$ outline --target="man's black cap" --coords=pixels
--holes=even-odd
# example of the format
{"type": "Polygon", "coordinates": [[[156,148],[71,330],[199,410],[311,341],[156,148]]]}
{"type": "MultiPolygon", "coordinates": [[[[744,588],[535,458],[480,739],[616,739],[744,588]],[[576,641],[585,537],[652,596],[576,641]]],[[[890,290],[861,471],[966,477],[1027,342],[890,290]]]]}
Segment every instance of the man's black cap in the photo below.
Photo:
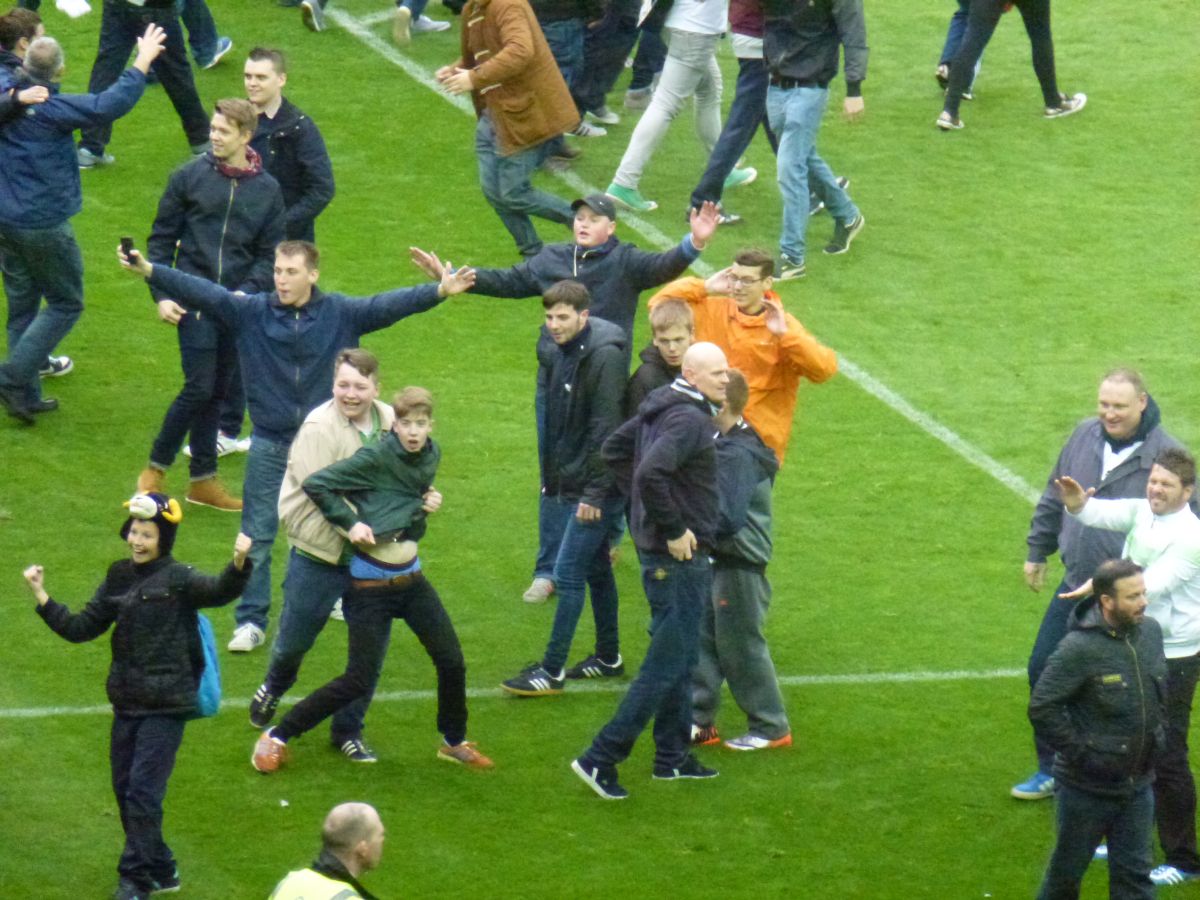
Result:
{"type": "Polygon", "coordinates": [[[613,199],[604,193],[596,193],[576,200],[571,205],[572,211],[577,211],[582,206],[587,206],[595,212],[610,219],[615,222],[617,218],[616,209],[613,199]]]}

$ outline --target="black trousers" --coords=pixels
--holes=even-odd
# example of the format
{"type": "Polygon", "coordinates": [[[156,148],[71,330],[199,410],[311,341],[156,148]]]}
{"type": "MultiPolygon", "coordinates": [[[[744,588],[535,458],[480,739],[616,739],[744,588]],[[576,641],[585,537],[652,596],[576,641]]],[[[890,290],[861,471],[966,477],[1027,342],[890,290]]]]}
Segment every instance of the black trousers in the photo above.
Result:
{"type": "Polygon", "coordinates": [[[1200,655],[1167,660],[1167,723],[1166,746],[1156,762],[1156,779],[1154,786],[1156,824],[1167,863],[1187,872],[1200,872],[1200,856],[1197,852],[1196,813],[1196,789],[1189,763],[1188,741],[1191,707],[1200,671],[1200,655]]]}
{"type": "Polygon", "coordinates": [[[273,733],[285,741],[311,729],[349,703],[369,693],[386,651],[393,619],[403,619],[420,641],[434,665],[437,676],[437,728],[449,744],[457,744],[465,739],[467,719],[465,684],[465,665],[458,637],[435,589],[421,573],[403,587],[351,588],[343,599],[343,611],[349,632],[347,668],[344,673],[315,691],[290,710],[273,733]]]}
{"type": "Polygon", "coordinates": [[[147,890],[157,881],[166,882],[175,872],[175,860],[162,835],[163,805],[168,783],[184,731],[185,720],[177,717],[161,716],[130,717],[117,713],[114,718],[111,734],[110,753],[112,784],[125,834],[125,844],[118,866],[119,875],[147,890]]]}
{"type": "MultiPolygon", "coordinates": [[[[957,119],[963,93],[971,83],[976,65],[988,43],[1001,17],[1006,0],[970,0],[967,28],[957,54],[950,63],[950,77],[943,109],[957,119]]],[[[1054,49],[1050,25],[1050,0],[1013,0],[1021,15],[1031,44],[1033,66],[1042,89],[1045,106],[1057,106],[1060,100],[1055,71],[1054,49]]]]}

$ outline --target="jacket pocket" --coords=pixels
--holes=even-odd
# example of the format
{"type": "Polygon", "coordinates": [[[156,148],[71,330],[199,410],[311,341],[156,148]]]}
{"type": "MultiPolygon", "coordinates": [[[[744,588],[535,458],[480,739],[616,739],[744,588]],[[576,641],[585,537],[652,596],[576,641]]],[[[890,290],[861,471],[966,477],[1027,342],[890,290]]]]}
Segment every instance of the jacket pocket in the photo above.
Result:
{"type": "Polygon", "coordinates": [[[1106,781],[1119,781],[1132,775],[1132,742],[1128,738],[1117,736],[1096,736],[1088,739],[1079,763],[1085,773],[1095,778],[1106,781]]]}
{"type": "Polygon", "coordinates": [[[545,111],[532,91],[508,92],[502,87],[495,91],[493,99],[498,136],[504,134],[508,139],[502,149],[506,154],[520,151],[541,143],[550,136],[547,132],[548,126],[545,111]]]}

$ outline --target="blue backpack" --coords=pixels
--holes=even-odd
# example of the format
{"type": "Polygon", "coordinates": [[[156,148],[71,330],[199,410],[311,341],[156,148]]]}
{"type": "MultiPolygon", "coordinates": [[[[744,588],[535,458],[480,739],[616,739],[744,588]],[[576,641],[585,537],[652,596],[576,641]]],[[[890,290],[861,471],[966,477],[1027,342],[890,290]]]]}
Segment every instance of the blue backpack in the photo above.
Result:
{"type": "Polygon", "coordinates": [[[216,715],[220,708],[222,691],[218,656],[215,635],[210,621],[204,613],[197,612],[198,633],[204,656],[204,667],[198,683],[196,711],[191,718],[210,717],[216,715]]]}
{"type": "MultiPolygon", "coordinates": [[[[219,661],[215,633],[210,621],[205,614],[197,611],[197,638],[203,658],[203,668],[198,679],[196,709],[188,718],[202,718],[215,716],[220,709],[221,697],[221,683],[219,661]]],[[[180,564],[176,566],[171,574],[172,590],[182,590],[192,567],[180,564]]]]}

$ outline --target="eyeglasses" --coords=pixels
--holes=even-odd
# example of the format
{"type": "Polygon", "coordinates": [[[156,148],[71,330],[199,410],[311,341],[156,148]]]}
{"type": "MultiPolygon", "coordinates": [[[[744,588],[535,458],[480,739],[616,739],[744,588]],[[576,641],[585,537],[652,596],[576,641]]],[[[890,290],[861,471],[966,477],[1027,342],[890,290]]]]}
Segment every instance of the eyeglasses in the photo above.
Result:
{"type": "Polygon", "coordinates": [[[741,277],[733,275],[729,275],[728,280],[731,285],[735,287],[746,287],[763,280],[763,276],[751,277],[741,277]]]}

